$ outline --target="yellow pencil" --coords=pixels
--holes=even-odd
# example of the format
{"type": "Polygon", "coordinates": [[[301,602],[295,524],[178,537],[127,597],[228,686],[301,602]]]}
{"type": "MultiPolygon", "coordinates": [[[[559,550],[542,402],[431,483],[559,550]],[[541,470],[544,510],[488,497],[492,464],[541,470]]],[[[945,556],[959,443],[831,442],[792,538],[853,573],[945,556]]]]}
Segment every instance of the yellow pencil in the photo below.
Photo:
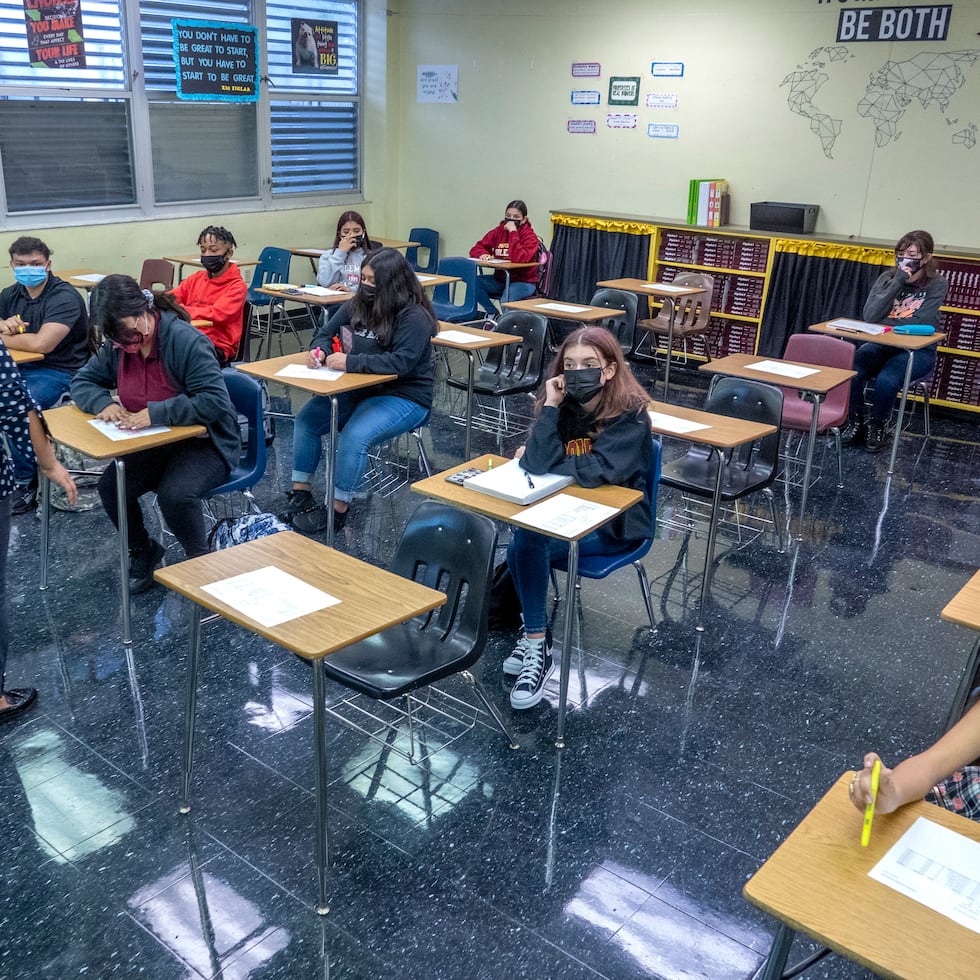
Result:
{"type": "Polygon", "coordinates": [[[871,782],[872,802],[866,806],[863,823],[861,839],[861,846],[866,847],[869,845],[875,805],[878,792],[881,765],[880,760],[876,760],[873,766],[871,776],[871,782]]]}

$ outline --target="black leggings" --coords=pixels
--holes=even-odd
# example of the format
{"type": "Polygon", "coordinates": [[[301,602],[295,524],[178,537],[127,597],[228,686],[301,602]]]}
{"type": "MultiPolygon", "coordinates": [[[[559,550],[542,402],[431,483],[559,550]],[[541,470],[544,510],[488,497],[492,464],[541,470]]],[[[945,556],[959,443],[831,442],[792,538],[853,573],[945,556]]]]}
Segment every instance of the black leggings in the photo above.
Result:
{"type": "MultiPolygon", "coordinates": [[[[147,491],[156,491],[160,511],[189,558],[206,554],[208,549],[201,497],[227,479],[230,470],[208,438],[196,438],[166,446],[142,451],[124,457],[126,477],[127,522],[130,548],[146,544],[148,538],[139,499],[147,491]]],[[[109,465],[99,480],[98,491],[104,508],[111,521],[118,528],[118,512],[114,465],[109,465]]]]}

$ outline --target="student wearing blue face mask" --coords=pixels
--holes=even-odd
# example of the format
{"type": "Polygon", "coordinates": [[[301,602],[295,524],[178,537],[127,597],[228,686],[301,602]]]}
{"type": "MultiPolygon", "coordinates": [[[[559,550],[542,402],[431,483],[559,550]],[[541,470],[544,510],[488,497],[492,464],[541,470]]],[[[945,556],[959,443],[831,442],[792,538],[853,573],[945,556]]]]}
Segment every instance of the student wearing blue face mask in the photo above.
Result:
{"type": "MultiPolygon", "coordinates": [[[[863,319],[868,322],[885,324],[892,327],[911,324],[938,326],[941,306],[947,293],[948,281],[939,274],[932,235],[922,230],[914,230],[903,236],[896,246],[896,265],[877,279],[864,306],[863,319]]],[[[908,354],[903,350],[870,342],[860,345],[855,353],[854,368],[858,372],[852,381],[849,418],[841,433],[843,442],[856,446],[863,445],[868,453],[879,453],[884,446],[884,428],[904,382],[908,354]],[[864,388],[870,378],[876,378],[869,419],[865,419],[864,388]]],[[[914,353],[910,382],[924,377],[934,368],[937,348],[932,346],[914,353]]]]}
{"type": "MultiPolygon", "coordinates": [[[[579,486],[594,487],[610,484],[644,490],[653,459],[653,444],[646,407],[650,397],[636,380],[624,359],[619,341],[604,327],[585,327],[567,336],[551,365],[535,406],[537,415],[525,446],[517,453],[529,474],[556,473],[570,475],[579,486]]],[[[508,550],[507,561],[522,608],[524,631],[512,653],[503,663],[503,673],[517,677],[511,692],[511,706],[516,709],[530,708],[540,702],[545,684],[554,671],[546,608],[551,562],[567,552],[567,542],[517,527],[508,550]]],[[[654,519],[647,497],[579,542],[579,552],[582,556],[616,552],[653,535],[654,519]]]]}
{"type": "MultiPolygon", "coordinates": [[[[69,388],[73,375],[87,360],[94,349],[85,302],[77,290],[51,272],[51,251],[41,239],[23,235],[9,247],[10,263],[16,283],[0,291],[0,332],[8,349],[42,353],[45,360],[21,366],[20,370],[31,396],[42,410],[52,407],[69,388]]],[[[17,515],[31,511],[37,506],[37,470],[33,460],[12,446],[11,451],[15,483],[12,514],[17,515]]]]}

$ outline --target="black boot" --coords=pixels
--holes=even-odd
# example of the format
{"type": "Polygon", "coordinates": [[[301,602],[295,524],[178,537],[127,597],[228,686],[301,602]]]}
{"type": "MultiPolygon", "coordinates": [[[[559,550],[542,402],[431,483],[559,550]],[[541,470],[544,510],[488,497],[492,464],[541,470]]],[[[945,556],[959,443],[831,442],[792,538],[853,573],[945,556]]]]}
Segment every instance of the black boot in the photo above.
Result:
{"type": "Polygon", "coordinates": [[[142,543],[129,549],[130,560],[129,569],[129,588],[130,594],[139,594],[148,590],[154,584],[153,575],[155,568],[159,566],[165,551],[162,545],[153,539],[148,538],[142,543]]]}
{"type": "Polygon", "coordinates": [[[841,429],[841,444],[849,446],[861,446],[865,444],[867,427],[864,420],[853,416],[848,418],[845,424],[841,429]]]}

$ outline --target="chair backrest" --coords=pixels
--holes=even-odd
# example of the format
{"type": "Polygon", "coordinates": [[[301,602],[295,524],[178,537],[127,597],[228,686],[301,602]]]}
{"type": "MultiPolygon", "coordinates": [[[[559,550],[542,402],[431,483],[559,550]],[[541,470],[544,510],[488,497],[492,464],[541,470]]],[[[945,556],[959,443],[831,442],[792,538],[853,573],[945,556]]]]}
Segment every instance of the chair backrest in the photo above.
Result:
{"type": "Polygon", "coordinates": [[[684,297],[676,300],[675,328],[685,328],[688,333],[695,333],[707,328],[711,310],[714,288],[714,277],[706,273],[687,273],[679,273],[672,281],[675,285],[702,289],[706,291],[703,295],[684,297]]]}
{"type": "Polygon", "coordinates": [[[773,479],[778,469],[783,393],[778,387],[760,382],[734,377],[714,376],[705,404],[706,411],[746,420],[776,425],[775,434],[734,449],[725,464],[732,468],[755,469],[760,480],[765,481],[773,479]]]}
{"type": "Polygon", "coordinates": [[[246,477],[248,481],[245,485],[252,486],[259,482],[265,472],[267,457],[263,420],[263,402],[261,385],[255,379],[232,368],[224,368],[222,374],[231,401],[237,413],[246,420],[248,427],[248,438],[237,466],[229,477],[229,482],[244,482],[246,477]]]}
{"type": "Polygon", "coordinates": [[[444,641],[459,644],[462,649],[471,648],[478,656],[486,642],[491,577],[497,537],[495,525],[489,518],[433,501],[421,503],[408,521],[391,566],[391,572],[447,594],[447,603],[413,621],[422,629],[438,631],[444,641]]]}
{"type": "Polygon", "coordinates": [[[590,305],[617,311],[615,315],[605,318],[597,324],[605,327],[616,336],[624,350],[628,351],[633,349],[638,300],[637,294],[610,288],[604,287],[597,290],[590,301],[590,305]]]}
{"type": "Polygon", "coordinates": [[[437,271],[439,260],[439,232],[429,228],[412,228],[409,233],[409,240],[418,242],[419,246],[410,246],[405,253],[409,264],[418,272],[433,274],[437,271]],[[420,249],[427,253],[427,261],[423,264],[420,260],[419,255],[420,249]]]}
{"type": "Polygon", "coordinates": [[[478,317],[476,290],[477,268],[472,260],[462,257],[448,257],[440,260],[438,264],[438,274],[458,277],[460,282],[434,287],[432,301],[440,319],[456,322],[466,319],[474,319],[478,317]],[[461,292],[460,286],[465,288],[465,294],[461,292]]]}
{"type": "MultiPolygon", "coordinates": [[[[850,370],[853,366],[855,347],[849,342],[826,335],[811,333],[802,333],[789,336],[784,355],[785,359],[823,366],[850,370]]],[[[848,383],[832,389],[820,404],[821,427],[835,425],[847,418],[851,387],[848,383]]],[[[783,388],[784,400],[797,397],[795,389],[783,388]]]]}
{"type": "Polygon", "coordinates": [[[143,261],[139,282],[141,288],[153,291],[167,291],[174,287],[175,270],[173,264],[164,259],[148,259],[143,261]]]}
{"type": "Polygon", "coordinates": [[[507,310],[498,320],[493,331],[522,337],[522,342],[488,350],[486,359],[480,371],[480,379],[484,381],[489,373],[496,375],[509,385],[520,384],[529,388],[536,388],[540,383],[544,370],[547,346],[548,324],[547,318],[537,312],[522,310],[507,310]]]}
{"type": "Polygon", "coordinates": [[[248,302],[254,306],[268,306],[270,298],[254,291],[269,283],[288,282],[292,254],[284,249],[269,246],[262,249],[248,291],[248,302]]]}

